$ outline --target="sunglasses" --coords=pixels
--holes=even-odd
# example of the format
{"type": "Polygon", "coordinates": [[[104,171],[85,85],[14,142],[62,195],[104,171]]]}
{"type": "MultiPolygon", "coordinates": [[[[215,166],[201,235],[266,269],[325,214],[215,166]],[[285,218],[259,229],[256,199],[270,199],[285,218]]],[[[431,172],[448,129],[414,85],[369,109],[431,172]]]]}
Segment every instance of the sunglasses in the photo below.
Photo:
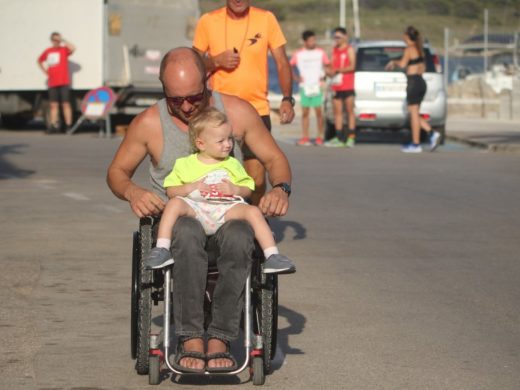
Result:
{"type": "Polygon", "coordinates": [[[334,39],[339,40],[339,39],[343,39],[345,37],[341,36],[337,35],[339,36],[334,36],[334,39]]]}
{"type": "Polygon", "coordinates": [[[180,97],[173,97],[167,96],[165,92],[163,91],[166,99],[169,105],[174,107],[177,108],[181,107],[185,100],[186,101],[193,105],[200,102],[204,99],[206,91],[206,87],[204,87],[203,91],[197,94],[188,96],[180,97]]]}

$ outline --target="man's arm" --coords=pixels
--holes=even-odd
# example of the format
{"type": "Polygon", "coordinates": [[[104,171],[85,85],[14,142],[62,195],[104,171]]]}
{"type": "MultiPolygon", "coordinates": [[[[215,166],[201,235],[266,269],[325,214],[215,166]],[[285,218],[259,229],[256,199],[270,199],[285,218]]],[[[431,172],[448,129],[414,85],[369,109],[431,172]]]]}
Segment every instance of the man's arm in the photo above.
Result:
{"type": "MultiPolygon", "coordinates": [[[[279,47],[271,50],[274,59],[277,66],[278,76],[280,88],[284,97],[292,96],[292,70],[287,57],[285,49],[285,44],[279,47]]],[[[286,100],[282,100],[280,107],[280,111],[281,123],[291,123],[295,116],[294,109],[291,103],[286,100]]]]}
{"type": "MultiPolygon", "coordinates": [[[[238,136],[243,135],[243,140],[266,168],[271,185],[275,185],[281,183],[286,183],[290,184],[292,179],[289,163],[285,155],[276,143],[272,136],[266,128],[256,110],[247,102],[237,97],[226,95],[222,95],[226,108],[226,112],[238,136]]],[[[286,215],[289,206],[288,195],[279,187],[273,189],[264,195],[260,201],[259,207],[264,214],[272,216],[286,215]]]]}
{"type": "Polygon", "coordinates": [[[70,54],[74,53],[74,52],[76,49],[75,45],[74,45],[70,42],[62,38],[61,43],[69,50],[70,54]]]}
{"type": "Polygon", "coordinates": [[[215,56],[210,56],[209,52],[204,52],[200,50],[195,47],[192,48],[202,56],[207,72],[212,73],[219,69],[232,70],[238,67],[240,60],[240,55],[236,49],[231,50],[231,49],[225,51],[215,56]]]}
{"type": "Polygon", "coordinates": [[[139,217],[159,214],[163,209],[165,205],[161,198],[155,194],[135,184],[131,179],[137,168],[144,159],[148,153],[147,147],[147,143],[143,136],[146,132],[142,131],[146,122],[142,114],[134,119],[130,125],[122,142],[113,160],[108,169],[107,176],[107,184],[114,194],[119,198],[128,201],[134,213],[139,217]]]}

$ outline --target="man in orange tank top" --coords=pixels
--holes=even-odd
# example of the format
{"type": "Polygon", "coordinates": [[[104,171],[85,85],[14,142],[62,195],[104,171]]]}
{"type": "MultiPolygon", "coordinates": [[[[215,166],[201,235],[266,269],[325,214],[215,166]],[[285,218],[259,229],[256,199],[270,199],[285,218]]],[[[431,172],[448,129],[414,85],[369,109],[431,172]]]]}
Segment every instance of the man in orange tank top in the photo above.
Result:
{"type": "MultiPolygon", "coordinates": [[[[271,130],[270,112],[268,98],[268,52],[270,51],[276,63],[280,86],[283,96],[280,106],[281,124],[290,123],[294,117],[294,100],[292,94],[292,73],[285,49],[286,40],[274,15],[269,11],[250,6],[250,0],[226,0],[226,6],[202,15],[197,25],[192,47],[204,56],[207,70],[212,74],[210,80],[211,88],[216,91],[237,96],[251,103],[261,117],[266,127],[271,130]]],[[[251,196],[253,204],[257,204],[265,191],[265,168],[251,151],[245,146],[244,151],[244,165],[249,175],[254,178],[256,191],[251,196]]]]}

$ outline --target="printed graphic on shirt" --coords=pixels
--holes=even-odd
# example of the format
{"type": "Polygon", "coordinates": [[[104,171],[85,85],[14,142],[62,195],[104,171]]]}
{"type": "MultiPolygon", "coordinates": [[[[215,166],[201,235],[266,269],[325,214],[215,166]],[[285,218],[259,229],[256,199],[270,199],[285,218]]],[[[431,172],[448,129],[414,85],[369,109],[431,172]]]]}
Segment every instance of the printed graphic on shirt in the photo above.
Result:
{"type": "Polygon", "coordinates": [[[47,57],[47,63],[49,67],[58,65],[60,62],[60,53],[58,52],[51,52],[47,57]]]}

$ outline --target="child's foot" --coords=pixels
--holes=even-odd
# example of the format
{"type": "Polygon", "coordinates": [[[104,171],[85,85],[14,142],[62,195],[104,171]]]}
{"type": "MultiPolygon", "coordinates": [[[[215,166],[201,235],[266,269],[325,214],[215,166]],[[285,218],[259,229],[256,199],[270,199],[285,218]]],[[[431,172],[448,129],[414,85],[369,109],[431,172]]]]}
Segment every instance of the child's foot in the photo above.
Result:
{"type": "Polygon", "coordinates": [[[172,256],[170,251],[164,248],[156,247],[152,249],[148,258],[145,262],[145,269],[159,269],[165,267],[174,263],[174,260],[172,256]]]}
{"type": "Polygon", "coordinates": [[[297,270],[291,260],[284,256],[280,254],[272,254],[264,263],[263,268],[263,272],[266,273],[284,274],[293,273],[297,270]]]}
{"type": "Polygon", "coordinates": [[[432,131],[430,138],[430,150],[431,152],[435,151],[440,144],[441,138],[441,134],[437,131],[432,131]]]}

